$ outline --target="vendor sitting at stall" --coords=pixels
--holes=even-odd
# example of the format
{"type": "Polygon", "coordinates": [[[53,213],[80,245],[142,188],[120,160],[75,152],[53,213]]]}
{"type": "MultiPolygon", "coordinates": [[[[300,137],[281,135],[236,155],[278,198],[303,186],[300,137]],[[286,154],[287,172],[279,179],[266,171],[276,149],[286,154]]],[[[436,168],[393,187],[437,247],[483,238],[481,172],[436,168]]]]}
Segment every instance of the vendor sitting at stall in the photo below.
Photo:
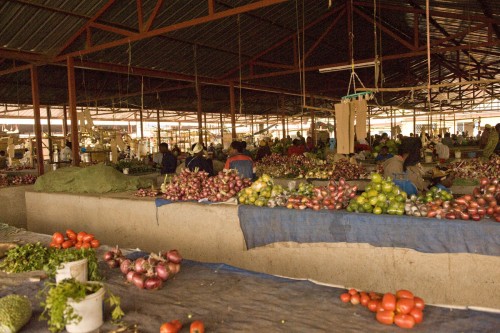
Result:
{"type": "Polygon", "coordinates": [[[305,147],[299,139],[294,139],[292,142],[293,145],[288,148],[287,153],[288,156],[297,155],[303,155],[305,151],[305,147]]]}
{"type": "Polygon", "coordinates": [[[381,147],[380,151],[377,156],[376,158],[376,162],[382,162],[394,156],[393,154],[389,153],[389,149],[388,146],[385,146],[381,147]]]}
{"type": "Polygon", "coordinates": [[[388,159],[383,163],[384,171],[384,176],[385,178],[389,177],[393,179],[394,183],[409,195],[417,194],[417,188],[415,184],[410,180],[407,174],[404,169],[404,163],[410,154],[403,144],[398,148],[398,154],[388,159]]]}
{"type": "Polygon", "coordinates": [[[159,172],[163,175],[172,173],[176,173],[175,172],[177,165],[177,159],[175,155],[168,149],[168,143],[161,143],[159,147],[160,151],[154,155],[153,160],[153,167],[160,167],[161,171],[159,172]]]}
{"type": "Polygon", "coordinates": [[[62,162],[70,162],[72,159],[72,143],[68,141],[67,141],[65,145],[64,149],[61,150],[59,160],[62,162]]]}
{"type": "Polygon", "coordinates": [[[237,170],[241,177],[253,179],[253,162],[252,158],[244,154],[243,155],[244,146],[241,142],[237,141],[233,141],[229,148],[229,156],[225,164],[224,169],[233,169],[237,170]]]}
{"type": "Polygon", "coordinates": [[[202,144],[198,143],[193,146],[191,153],[191,156],[187,157],[185,161],[185,167],[192,171],[194,171],[197,167],[199,171],[203,171],[208,172],[209,176],[213,176],[214,172],[212,160],[207,158],[204,156],[205,152],[203,148],[202,144]]]}
{"type": "Polygon", "coordinates": [[[259,144],[259,147],[256,154],[256,161],[259,161],[266,156],[268,156],[272,154],[271,150],[266,140],[261,140],[259,144]]]}
{"type": "Polygon", "coordinates": [[[0,170],[2,169],[6,169],[8,165],[7,166],[7,161],[6,154],[4,150],[0,150],[0,170]]]}

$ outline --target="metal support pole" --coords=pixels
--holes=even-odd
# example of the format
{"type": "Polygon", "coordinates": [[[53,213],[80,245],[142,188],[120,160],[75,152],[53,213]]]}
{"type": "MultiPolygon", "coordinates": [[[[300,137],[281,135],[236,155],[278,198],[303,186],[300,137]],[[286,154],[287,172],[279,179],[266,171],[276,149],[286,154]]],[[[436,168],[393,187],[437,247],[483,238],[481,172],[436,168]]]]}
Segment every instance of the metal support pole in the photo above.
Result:
{"type": "Polygon", "coordinates": [[[50,106],[48,106],[46,107],[47,115],[48,135],[48,141],[49,159],[50,163],[53,163],[53,151],[51,123],[51,111],[50,106]]]}
{"type": "Polygon", "coordinates": [[[223,117],[222,112],[219,113],[220,122],[220,126],[221,142],[222,147],[224,143],[224,130],[223,117]]]}
{"type": "Polygon", "coordinates": [[[235,101],[234,86],[234,82],[230,82],[230,87],[229,85],[230,93],[230,106],[231,118],[232,134],[232,138],[233,140],[236,139],[236,129],[235,110],[235,101]]]}
{"type": "Polygon", "coordinates": [[[72,57],[68,57],[67,60],[68,86],[69,104],[71,124],[72,151],[72,164],[75,166],[79,166],[80,162],[79,155],[79,146],[78,127],[78,123],[76,107],[76,90],[75,81],[74,60],[72,57]]]}
{"type": "Polygon", "coordinates": [[[204,125],[205,141],[205,146],[208,147],[208,134],[207,117],[205,112],[204,114],[204,125]]]}
{"type": "Polygon", "coordinates": [[[202,128],[203,130],[202,113],[202,106],[201,95],[200,86],[198,82],[196,85],[197,105],[197,109],[198,129],[198,141],[201,145],[203,142],[203,133],[202,128]]]}
{"type": "Polygon", "coordinates": [[[284,97],[282,94],[280,97],[280,106],[282,125],[282,130],[283,138],[286,138],[287,130],[286,132],[285,115],[284,98],[284,97]]]}
{"type": "Polygon", "coordinates": [[[44,173],[43,146],[42,148],[42,133],[40,112],[39,93],[38,76],[37,67],[32,65],[31,70],[31,75],[32,95],[35,125],[36,146],[37,154],[37,167],[39,176],[43,175],[44,173]]]}
{"type": "Polygon", "coordinates": [[[160,124],[160,113],[158,108],[157,111],[157,147],[159,152],[159,144],[161,143],[161,139],[160,124]]]}
{"type": "Polygon", "coordinates": [[[417,136],[416,129],[416,110],[414,107],[413,120],[413,132],[415,137],[417,136]]]}

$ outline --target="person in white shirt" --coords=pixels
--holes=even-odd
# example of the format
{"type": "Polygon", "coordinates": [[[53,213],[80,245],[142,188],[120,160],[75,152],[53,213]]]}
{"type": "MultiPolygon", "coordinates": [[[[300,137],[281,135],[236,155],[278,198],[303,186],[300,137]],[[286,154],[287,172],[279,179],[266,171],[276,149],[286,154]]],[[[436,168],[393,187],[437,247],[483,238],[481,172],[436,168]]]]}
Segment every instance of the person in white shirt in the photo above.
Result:
{"type": "Polygon", "coordinates": [[[440,142],[439,141],[436,145],[436,152],[440,161],[442,162],[448,160],[450,155],[450,151],[448,146],[440,142]]]}
{"type": "Polygon", "coordinates": [[[70,162],[72,159],[72,146],[71,142],[66,142],[65,148],[61,150],[60,155],[60,159],[58,159],[62,162],[70,162]]]}

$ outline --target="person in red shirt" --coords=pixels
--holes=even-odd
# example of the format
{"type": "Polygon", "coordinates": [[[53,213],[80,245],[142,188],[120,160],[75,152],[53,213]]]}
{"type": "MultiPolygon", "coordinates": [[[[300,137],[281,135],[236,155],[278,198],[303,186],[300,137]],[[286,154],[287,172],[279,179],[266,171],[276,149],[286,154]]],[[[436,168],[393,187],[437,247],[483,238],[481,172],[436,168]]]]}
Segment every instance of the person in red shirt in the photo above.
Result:
{"type": "Polygon", "coordinates": [[[238,141],[233,141],[229,148],[229,156],[225,164],[224,169],[233,169],[237,170],[241,177],[253,179],[253,162],[252,158],[248,156],[243,153],[244,147],[243,143],[238,141]]]}
{"type": "Polygon", "coordinates": [[[301,144],[301,141],[297,139],[294,139],[293,141],[293,145],[288,148],[287,154],[288,156],[297,155],[302,155],[305,151],[305,146],[301,144]]]}

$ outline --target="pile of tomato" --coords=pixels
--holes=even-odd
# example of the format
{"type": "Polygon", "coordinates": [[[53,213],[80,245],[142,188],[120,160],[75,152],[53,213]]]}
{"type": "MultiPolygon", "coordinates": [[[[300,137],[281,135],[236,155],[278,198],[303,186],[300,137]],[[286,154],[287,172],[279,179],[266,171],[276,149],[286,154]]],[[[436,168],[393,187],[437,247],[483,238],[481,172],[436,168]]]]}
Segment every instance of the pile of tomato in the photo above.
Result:
{"type": "Polygon", "coordinates": [[[359,292],[355,289],[351,289],[346,293],[341,294],[340,298],[342,302],[346,303],[350,302],[355,305],[360,304],[366,307],[372,312],[376,313],[376,320],[383,324],[390,325],[395,324],[399,327],[404,328],[412,328],[423,321],[423,312],[425,305],[424,300],[419,297],[414,296],[413,292],[406,290],[398,290],[396,294],[388,293],[381,295],[373,292],[367,293],[363,291],[359,292]]]}
{"type": "MultiPolygon", "coordinates": [[[[179,321],[181,320],[171,320],[173,321],[163,323],[160,328],[160,333],[178,333],[183,326],[183,324],[179,321]]],[[[190,333],[205,333],[205,327],[204,323],[200,320],[196,320],[191,323],[190,328],[190,333]]]]}
{"type": "Polygon", "coordinates": [[[86,249],[91,248],[99,248],[100,244],[99,240],[95,239],[94,235],[83,231],[77,233],[69,228],[64,236],[61,232],[55,232],[52,237],[50,247],[61,249],[65,249],[69,248],[74,247],[78,249],[82,248],[86,249]]]}

